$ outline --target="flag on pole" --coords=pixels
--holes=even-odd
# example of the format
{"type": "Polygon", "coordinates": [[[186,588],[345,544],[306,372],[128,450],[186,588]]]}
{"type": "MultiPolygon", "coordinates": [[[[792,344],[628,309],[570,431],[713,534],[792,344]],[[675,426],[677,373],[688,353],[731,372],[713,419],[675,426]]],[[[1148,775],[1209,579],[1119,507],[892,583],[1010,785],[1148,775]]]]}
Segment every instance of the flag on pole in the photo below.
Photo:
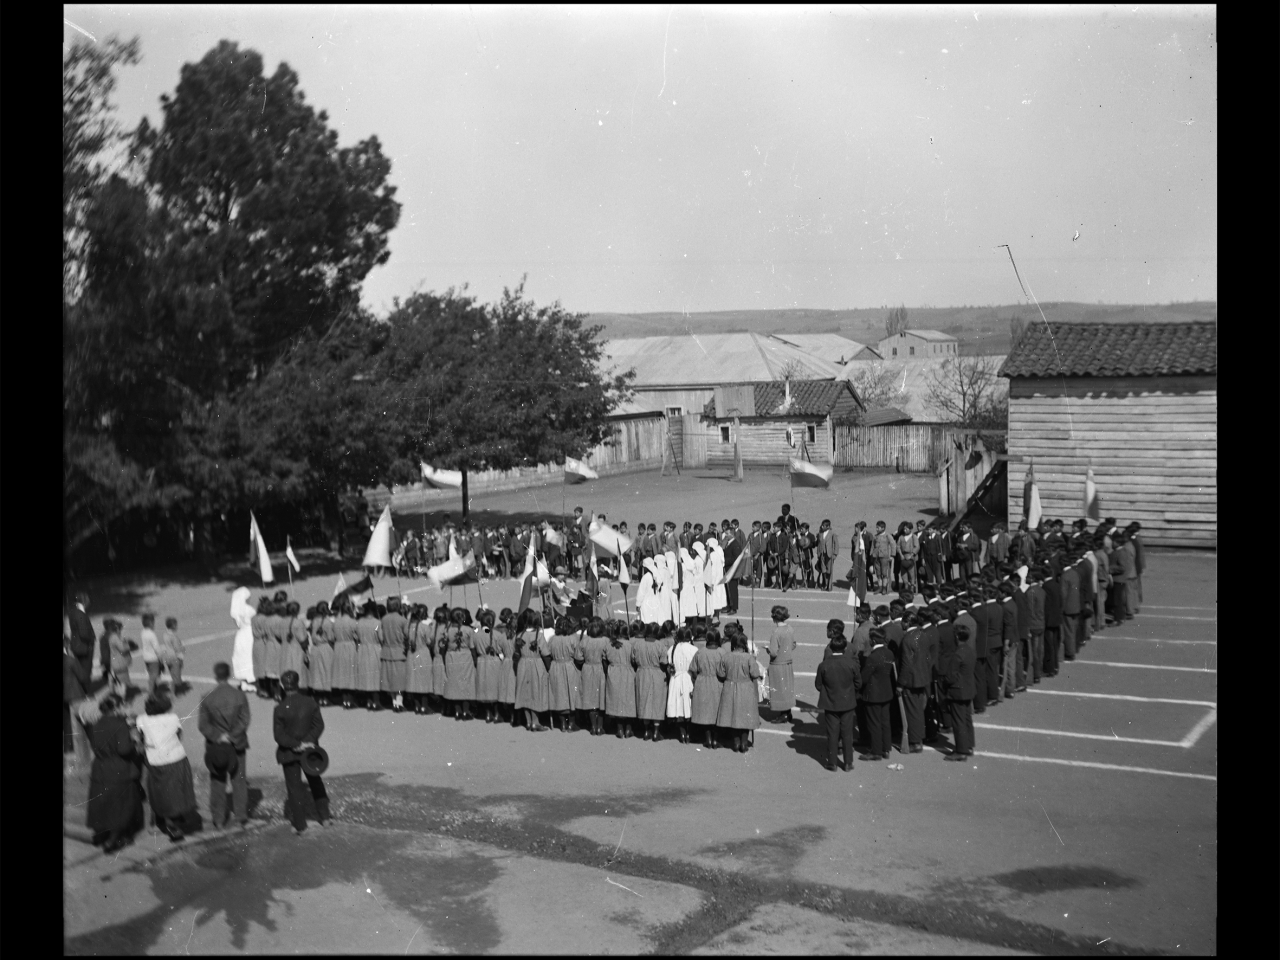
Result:
{"type": "Polygon", "coordinates": [[[363,567],[393,567],[391,556],[391,542],[392,520],[390,504],[388,504],[381,515],[372,534],[362,563],[363,567]]]}
{"type": "Polygon", "coordinates": [[[524,569],[522,575],[522,583],[520,599],[518,604],[517,615],[529,608],[532,590],[532,583],[535,572],[535,560],[532,549],[526,551],[524,569]]]}
{"type": "Polygon", "coordinates": [[[744,569],[749,567],[751,563],[751,553],[749,545],[742,550],[742,551],[731,566],[718,581],[719,584],[725,584],[739,575],[739,570],[744,569]]]}
{"type": "Polygon", "coordinates": [[[1093,474],[1091,466],[1086,473],[1084,499],[1084,513],[1086,517],[1095,520],[1100,518],[1100,505],[1093,474]]]}
{"type": "Polygon", "coordinates": [[[252,511],[250,517],[251,521],[250,536],[250,564],[256,563],[259,568],[261,578],[264,583],[273,582],[274,578],[265,542],[252,511]]]}
{"type": "Polygon", "coordinates": [[[460,471],[452,470],[436,470],[424,462],[420,462],[420,468],[424,481],[431,487],[443,489],[460,489],[462,484],[462,475],[460,471]]]}
{"type": "Polygon", "coordinates": [[[547,526],[543,533],[543,539],[545,544],[554,545],[562,549],[565,547],[565,535],[547,526]]]}
{"type": "Polygon", "coordinates": [[[598,473],[582,461],[572,458],[566,457],[564,469],[566,483],[576,483],[599,479],[598,473]]]}
{"type": "Polygon", "coordinates": [[[1034,467],[1032,463],[1028,469],[1024,486],[1023,503],[1023,511],[1029,531],[1037,528],[1042,518],[1042,510],[1040,497],[1034,474],[1034,467]]]}
{"type": "Polygon", "coordinates": [[[287,536],[286,556],[290,564],[292,565],[294,572],[300,572],[300,564],[296,556],[292,550],[291,543],[287,536]]]}
{"type": "Polygon", "coordinates": [[[334,593],[334,599],[343,595],[348,596],[357,607],[361,604],[362,598],[366,599],[373,594],[374,587],[371,578],[366,575],[355,583],[348,586],[340,574],[338,585],[342,588],[334,593]]]}
{"type": "Polygon", "coordinates": [[[833,475],[833,467],[825,464],[814,464],[808,461],[792,457],[790,461],[790,478],[792,487],[810,487],[827,488],[833,475]]]}
{"type": "Polygon", "coordinates": [[[469,550],[465,555],[460,555],[456,547],[455,541],[451,539],[449,543],[449,557],[444,563],[434,566],[427,571],[426,577],[437,586],[442,586],[465,576],[467,572],[475,567],[475,560],[473,551],[469,550]]]}
{"type": "Polygon", "coordinates": [[[331,600],[335,599],[348,588],[344,576],[340,573],[332,593],[331,600]]]}
{"type": "Polygon", "coordinates": [[[631,539],[608,527],[597,525],[595,529],[590,530],[589,537],[602,553],[609,556],[620,556],[630,550],[633,544],[631,539]]]}

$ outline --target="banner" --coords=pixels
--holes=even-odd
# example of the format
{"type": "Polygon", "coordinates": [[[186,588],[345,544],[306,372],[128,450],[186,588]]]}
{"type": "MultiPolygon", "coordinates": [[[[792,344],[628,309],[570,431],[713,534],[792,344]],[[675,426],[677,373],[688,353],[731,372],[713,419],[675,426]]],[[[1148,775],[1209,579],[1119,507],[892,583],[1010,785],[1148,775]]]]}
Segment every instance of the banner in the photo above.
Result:
{"type": "Polygon", "coordinates": [[[725,584],[739,575],[739,571],[750,567],[751,563],[751,553],[749,545],[742,550],[742,551],[731,566],[718,581],[719,584],[725,584]]]}
{"type": "Polygon", "coordinates": [[[1084,514],[1087,518],[1096,520],[1100,518],[1100,506],[1093,474],[1092,468],[1087,468],[1084,497],[1084,514]]]}
{"type": "Polygon", "coordinates": [[[792,487],[808,487],[827,488],[833,475],[833,467],[825,464],[815,464],[792,457],[790,461],[790,478],[792,487]]]}
{"type": "Polygon", "coordinates": [[[566,482],[576,483],[599,479],[598,473],[580,460],[566,457],[564,469],[566,482]]]}
{"type": "Polygon", "coordinates": [[[273,574],[265,542],[252,511],[250,515],[251,520],[250,537],[250,563],[252,564],[256,562],[259,568],[261,580],[266,584],[274,581],[273,574]]]}
{"type": "Polygon", "coordinates": [[[385,508],[378,521],[373,532],[362,563],[363,567],[392,567],[391,550],[392,527],[391,509],[389,503],[385,508]]]}
{"type": "Polygon", "coordinates": [[[289,540],[287,537],[286,557],[293,568],[294,572],[300,572],[300,564],[293,551],[289,540]]]}
{"type": "Polygon", "coordinates": [[[460,489],[462,485],[462,475],[460,471],[452,470],[436,470],[424,462],[420,462],[420,467],[424,481],[430,486],[439,489],[460,489]]]}
{"type": "Polygon", "coordinates": [[[1024,518],[1027,522],[1028,530],[1033,530],[1037,528],[1042,518],[1042,509],[1038,487],[1035,480],[1033,463],[1028,469],[1024,486],[1023,507],[1024,518]]]}
{"type": "Polygon", "coordinates": [[[630,538],[608,527],[600,526],[589,533],[590,540],[599,548],[600,552],[609,556],[620,556],[632,548],[633,542],[630,538]]]}

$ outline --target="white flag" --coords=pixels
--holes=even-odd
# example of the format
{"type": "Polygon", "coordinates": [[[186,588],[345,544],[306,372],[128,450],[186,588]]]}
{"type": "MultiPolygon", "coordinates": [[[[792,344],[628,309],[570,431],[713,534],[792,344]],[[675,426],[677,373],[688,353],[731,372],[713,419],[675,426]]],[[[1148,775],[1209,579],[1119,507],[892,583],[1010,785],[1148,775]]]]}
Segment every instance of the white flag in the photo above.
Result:
{"type": "Polygon", "coordinates": [[[337,581],[335,584],[331,599],[335,598],[342,592],[347,589],[347,584],[344,576],[340,573],[337,581]]]}
{"type": "Polygon", "coordinates": [[[300,564],[293,551],[289,540],[287,537],[286,556],[295,572],[300,572],[300,564]]]}
{"type": "Polygon", "coordinates": [[[274,581],[273,574],[265,542],[252,511],[251,512],[250,546],[251,562],[256,561],[259,567],[261,580],[265,583],[274,581]]]}
{"type": "Polygon", "coordinates": [[[564,469],[566,482],[572,483],[583,482],[589,480],[599,479],[598,473],[583,462],[574,458],[566,457],[564,469]]]}
{"type": "Polygon", "coordinates": [[[390,504],[385,507],[378,521],[373,532],[362,563],[363,567],[389,567],[393,566],[391,558],[391,542],[392,520],[390,504]]]}
{"type": "Polygon", "coordinates": [[[424,481],[429,485],[436,488],[446,488],[457,489],[462,487],[462,475],[460,471],[452,470],[436,470],[424,462],[420,462],[420,467],[424,481]]]}

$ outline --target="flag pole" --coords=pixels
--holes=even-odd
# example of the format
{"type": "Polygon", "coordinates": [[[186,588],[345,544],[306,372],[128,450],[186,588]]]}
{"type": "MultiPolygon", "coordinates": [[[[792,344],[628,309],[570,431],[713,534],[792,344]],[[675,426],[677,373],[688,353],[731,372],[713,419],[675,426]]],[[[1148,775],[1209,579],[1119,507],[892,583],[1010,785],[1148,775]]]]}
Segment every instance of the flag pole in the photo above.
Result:
{"type": "MultiPolygon", "coordinates": [[[[292,593],[293,589],[292,572],[292,564],[286,556],[286,567],[288,574],[290,586],[290,592],[292,593]]],[[[286,541],[287,551],[291,551],[291,539],[287,534],[286,541]]]]}

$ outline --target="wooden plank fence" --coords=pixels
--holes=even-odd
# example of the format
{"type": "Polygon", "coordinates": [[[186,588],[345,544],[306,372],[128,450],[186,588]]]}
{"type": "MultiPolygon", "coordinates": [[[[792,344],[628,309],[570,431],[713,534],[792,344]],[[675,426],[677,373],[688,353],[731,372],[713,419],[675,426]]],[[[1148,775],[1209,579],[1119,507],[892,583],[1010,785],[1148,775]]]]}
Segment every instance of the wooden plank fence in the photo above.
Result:
{"type": "MultiPolygon", "coordinates": [[[[900,472],[939,473],[947,462],[963,450],[966,456],[973,444],[974,431],[948,424],[906,424],[867,427],[843,425],[835,426],[835,465],[843,467],[894,468],[900,472]]],[[[1003,431],[984,431],[984,435],[1000,435],[1003,431]]]]}

